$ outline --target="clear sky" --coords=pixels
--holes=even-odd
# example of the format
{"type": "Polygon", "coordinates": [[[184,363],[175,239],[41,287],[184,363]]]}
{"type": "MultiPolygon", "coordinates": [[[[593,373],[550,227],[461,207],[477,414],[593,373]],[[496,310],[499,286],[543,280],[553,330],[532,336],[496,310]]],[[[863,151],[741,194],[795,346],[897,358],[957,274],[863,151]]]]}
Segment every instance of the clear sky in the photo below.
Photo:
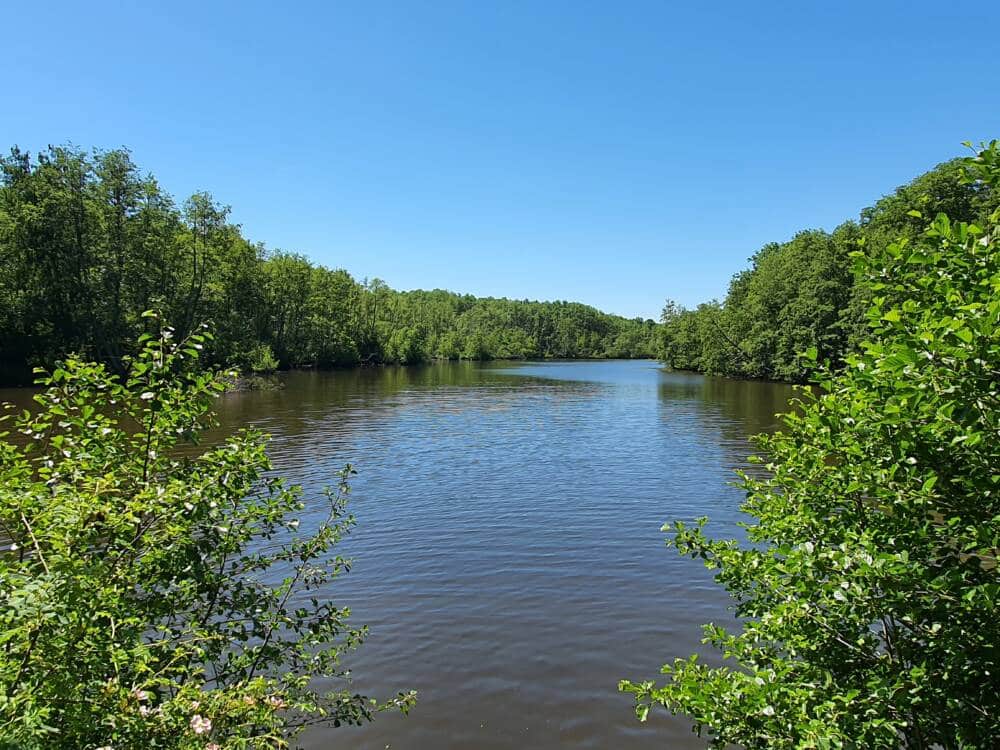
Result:
{"type": "Polygon", "coordinates": [[[0,145],[36,150],[50,143],[131,148],[136,160],[179,199],[204,188],[229,205],[248,237],[401,289],[438,287],[481,295],[577,300],[620,314],[657,317],[665,296],[689,305],[724,294],[729,279],[761,245],[804,228],[832,228],[901,183],[962,151],[961,141],[1000,137],[1000,2],[904,2],[532,2],[491,1],[264,3],[36,2],[12,2],[3,10],[0,145]]]}

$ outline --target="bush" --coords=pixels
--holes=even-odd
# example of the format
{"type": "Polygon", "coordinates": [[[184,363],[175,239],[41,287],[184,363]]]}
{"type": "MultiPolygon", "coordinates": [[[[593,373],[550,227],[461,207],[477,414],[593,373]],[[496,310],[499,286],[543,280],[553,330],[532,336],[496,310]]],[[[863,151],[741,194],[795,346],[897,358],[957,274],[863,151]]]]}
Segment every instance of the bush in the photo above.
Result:
{"type": "Polygon", "coordinates": [[[278,369],[279,363],[270,346],[266,344],[258,344],[251,349],[246,356],[246,365],[250,372],[256,374],[265,374],[272,373],[278,369]]]}
{"type": "MultiPolygon", "coordinates": [[[[937,215],[917,242],[900,241],[870,256],[855,254],[862,280],[871,292],[870,341],[837,375],[820,375],[816,392],[802,390],[801,413],[784,416],[784,432],[759,439],[766,461],[766,477],[742,476],[748,497],[743,509],[757,519],[746,527],[750,545],[706,538],[702,527],[675,523],[669,544],[719,571],[716,577],[733,595],[742,624],[736,632],[707,625],[706,640],[723,651],[730,663],[713,669],[690,657],[664,667],[667,684],[623,682],[621,688],[634,694],[640,719],[656,704],[690,715],[699,734],[707,733],[716,748],[734,744],[749,748],[994,748],[1000,733],[1000,630],[998,556],[1000,530],[1000,213],[997,209],[982,228],[937,215]]],[[[1000,187],[1000,151],[995,141],[966,163],[969,180],[1000,187]]]]}
{"type": "MultiPolygon", "coordinates": [[[[223,387],[218,377],[195,368],[206,333],[175,343],[168,328],[155,338],[145,336],[123,379],[74,356],[42,379],[37,410],[15,418],[16,432],[0,434],[0,526],[6,547],[0,555],[0,745],[21,748],[281,748],[305,726],[313,723],[358,724],[371,718],[377,705],[350,691],[339,658],[362,641],[364,630],[348,626],[348,613],[317,592],[350,565],[329,552],[353,522],[345,513],[350,467],[322,503],[321,519],[302,531],[295,516],[306,508],[301,490],[271,476],[263,436],[249,429],[200,452],[192,448],[201,429],[211,423],[210,408],[223,387]],[[334,689],[320,693],[318,678],[334,689]]],[[[406,709],[413,696],[401,695],[389,703],[406,709]]]]}

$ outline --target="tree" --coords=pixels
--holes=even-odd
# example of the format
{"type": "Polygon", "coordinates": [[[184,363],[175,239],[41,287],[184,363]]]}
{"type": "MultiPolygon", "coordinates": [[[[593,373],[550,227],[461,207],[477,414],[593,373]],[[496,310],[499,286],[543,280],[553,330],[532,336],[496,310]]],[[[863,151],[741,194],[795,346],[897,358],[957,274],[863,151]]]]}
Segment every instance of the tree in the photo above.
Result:
{"type": "Polygon", "coordinates": [[[856,350],[867,333],[865,312],[871,301],[865,286],[854,282],[849,255],[861,247],[874,254],[883,253],[890,242],[901,237],[912,240],[920,234],[923,222],[906,212],[916,206],[931,217],[942,211],[954,221],[979,221],[1000,203],[1000,192],[985,184],[969,184],[960,180],[960,160],[952,160],[937,166],[862,211],[859,221],[846,221],[830,233],[816,229],[800,232],[787,242],[766,244],[749,259],[751,266],[735,275],[717,315],[707,306],[702,314],[667,306],[670,320],[663,325],[663,358],[673,366],[738,377],[763,378],[802,382],[807,372],[797,354],[814,346],[822,358],[839,367],[849,353],[856,350]],[[711,336],[697,335],[701,329],[715,331],[711,336]],[[709,322],[709,326],[694,325],[709,322]]]}
{"type": "Polygon", "coordinates": [[[30,378],[31,364],[50,364],[70,351],[86,351],[119,368],[123,351],[142,331],[141,311],[154,307],[184,309],[177,283],[180,263],[175,246],[182,225],[172,203],[160,190],[153,179],[140,177],[127,150],[97,151],[92,158],[74,148],[52,148],[35,159],[15,148],[0,164],[0,298],[0,348],[0,359],[10,381],[30,378]]]}
{"type": "MultiPolygon", "coordinates": [[[[785,415],[783,432],[759,439],[766,474],[744,474],[745,511],[756,519],[746,526],[748,544],[707,538],[702,525],[673,524],[669,546],[704,561],[734,598],[741,623],[733,632],[717,625],[706,626],[706,641],[724,651],[728,664],[710,668],[693,656],[664,667],[666,684],[623,682],[621,688],[634,694],[640,719],[656,704],[690,715],[699,734],[707,733],[716,748],[734,744],[748,748],[993,748],[1000,733],[1000,692],[995,689],[1000,660],[1000,582],[997,565],[1000,537],[1000,210],[994,210],[982,226],[937,216],[916,241],[901,240],[876,251],[855,254],[861,281],[870,292],[869,341],[839,375],[820,370],[815,391],[803,390],[798,412],[785,415]]],[[[1000,188],[1000,148],[995,141],[965,163],[965,182],[978,188],[1000,188]]]]}
{"type": "MultiPolygon", "coordinates": [[[[211,422],[210,407],[222,388],[220,378],[195,367],[207,334],[196,332],[177,343],[167,328],[156,338],[145,337],[124,378],[74,356],[42,378],[37,411],[16,418],[16,439],[0,433],[0,532],[5,542],[0,569],[0,746],[12,748],[280,748],[310,723],[360,723],[371,718],[376,705],[350,690],[340,657],[361,642],[365,629],[348,626],[348,612],[317,592],[350,566],[330,550],[353,523],[345,513],[349,466],[323,502],[309,501],[309,529],[299,528],[297,515],[307,508],[301,490],[271,475],[263,436],[247,429],[200,453],[191,448],[200,430],[211,422]],[[318,692],[316,677],[334,685],[330,693],[318,692]]],[[[407,709],[413,696],[402,694],[388,704],[407,709]]]]}
{"type": "Polygon", "coordinates": [[[675,369],[694,370],[709,373],[729,373],[733,371],[732,358],[739,356],[738,347],[724,330],[723,307],[716,301],[701,304],[694,310],[685,309],[668,299],[661,315],[660,344],[660,358],[675,369]]]}

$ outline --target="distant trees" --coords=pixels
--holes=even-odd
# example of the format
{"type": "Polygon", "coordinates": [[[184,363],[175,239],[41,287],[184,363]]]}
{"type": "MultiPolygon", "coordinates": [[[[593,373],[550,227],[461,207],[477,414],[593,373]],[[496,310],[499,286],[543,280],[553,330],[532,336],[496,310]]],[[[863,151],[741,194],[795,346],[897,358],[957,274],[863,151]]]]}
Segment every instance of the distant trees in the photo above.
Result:
{"type": "Polygon", "coordinates": [[[118,368],[148,324],[141,312],[156,308],[185,335],[197,321],[210,321],[217,336],[212,363],[254,367],[266,346],[282,367],[355,365],[361,363],[415,363],[435,358],[636,357],[655,355],[657,326],[653,321],[629,320],[574,303],[482,299],[440,291],[395,292],[380,280],[358,282],[345,271],[324,268],[297,254],[271,251],[249,241],[229,218],[229,210],[206,193],[194,194],[179,207],[151,176],[141,172],[126,149],[88,153],[69,147],[53,147],[34,157],[16,148],[0,160],[0,382],[31,382],[30,367],[50,365],[71,350],[118,368]]]}
{"type": "MultiPolygon", "coordinates": [[[[738,623],[705,626],[706,640],[726,655],[724,664],[713,668],[693,656],[665,666],[666,684],[623,682],[621,688],[633,694],[640,719],[656,704],[689,717],[714,746],[767,750],[807,748],[870,748],[874,750],[995,749],[1000,732],[1000,627],[998,563],[1000,552],[1000,396],[1000,207],[975,223],[911,209],[898,196],[872,212],[862,230],[895,225],[901,236],[885,243],[889,229],[853,258],[859,269],[858,291],[869,299],[864,342],[835,373],[821,367],[815,389],[804,389],[797,412],[785,416],[782,433],[758,439],[766,471],[744,476],[747,542],[707,537],[704,522],[670,524],[669,546],[704,562],[733,597],[738,623]]],[[[965,163],[968,179],[949,163],[947,180],[920,178],[942,188],[924,203],[934,212],[943,206],[967,219],[979,213],[974,200],[1000,188],[1000,145],[995,141],[965,163]]],[[[802,268],[822,267],[829,242],[807,239],[818,259],[797,258],[802,268]]],[[[809,313],[795,312],[799,325],[809,327],[809,313]]],[[[818,351],[814,345],[805,355],[815,368],[818,351]]],[[[797,257],[797,249],[769,249],[797,257]]],[[[780,356],[781,338],[771,340],[780,356]]],[[[910,197],[926,195],[920,187],[910,197]]]]}
{"type": "Polygon", "coordinates": [[[982,184],[970,184],[960,179],[960,159],[942,164],[864,210],[859,221],[847,221],[832,232],[804,230],[785,243],[768,243],[750,258],[750,267],[732,277],[726,299],[687,310],[669,302],[661,319],[660,357],[673,367],[739,377],[800,381],[806,376],[797,353],[815,347],[820,359],[839,366],[864,336],[868,291],[855,282],[849,255],[863,247],[876,254],[900,237],[917,238],[923,225],[907,212],[916,207],[930,216],[942,211],[957,221],[972,221],[986,216],[1000,201],[996,189],[982,184]]]}

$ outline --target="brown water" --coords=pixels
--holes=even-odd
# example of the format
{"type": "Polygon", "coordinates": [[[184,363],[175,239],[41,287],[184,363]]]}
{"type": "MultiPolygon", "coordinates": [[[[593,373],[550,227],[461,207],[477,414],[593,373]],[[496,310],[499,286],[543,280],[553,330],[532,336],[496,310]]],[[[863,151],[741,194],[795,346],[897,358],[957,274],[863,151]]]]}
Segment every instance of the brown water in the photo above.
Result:
{"type": "Polygon", "coordinates": [[[329,597],[352,608],[354,622],[370,625],[370,638],[350,659],[358,690],[387,698],[398,690],[417,689],[419,702],[408,717],[385,714],[365,728],[317,730],[303,740],[306,748],[416,749],[501,748],[700,748],[685,719],[661,712],[644,725],[635,720],[629,698],[616,692],[619,678],[655,678],[661,664],[700,649],[701,623],[729,621],[728,600],[701,565],[664,548],[660,527],[666,521],[710,515],[714,533],[738,534],[740,491],[726,485],[751,449],[747,436],[776,426],[773,414],[785,408],[792,389],[781,384],[735,381],[668,372],[649,361],[453,364],[422,367],[286,375],[283,391],[228,394],[220,405],[225,428],[254,423],[274,436],[270,451],[281,473],[317,491],[348,461],[358,468],[351,504],[359,524],[341,551],[355,559],[353,571],[333,585],[329,597]]]}

